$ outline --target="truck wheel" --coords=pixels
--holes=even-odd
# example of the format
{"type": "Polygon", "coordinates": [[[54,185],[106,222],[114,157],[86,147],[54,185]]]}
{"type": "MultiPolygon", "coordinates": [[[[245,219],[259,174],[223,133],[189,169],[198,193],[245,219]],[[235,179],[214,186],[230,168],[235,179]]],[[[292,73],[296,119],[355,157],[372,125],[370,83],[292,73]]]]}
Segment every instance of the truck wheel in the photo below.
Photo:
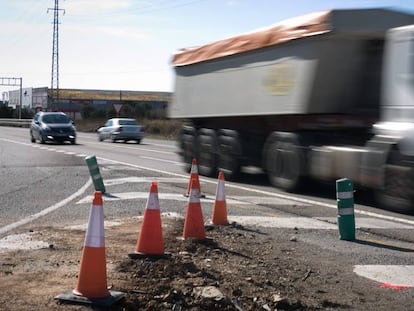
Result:
{"type": "Polygon", "coordinates": [[[196,132],[194,128],[190,126],[183,126],[181,134],[179,143],[180,153],[182,160],[184,164],[184,170],[189,173],[191,169],[192,161],[195,158],[197,158],[196,147],[196,132]]]}
{"type": "Polygon", "coordinates": [[[217,162],[216,157],[217,143],[215,131],[210,129],[200,129],[199,135],[197,139],[198,143],[198,168],[201,175],[212,177],[216,177],[217,169],[217,162]]]}
{"type": "Polygon", "coordinates": [[[375,194],[377,202],[384,208],[390,210],[401,213],[413,213],[414,209],[414,196],[412,192],[414,185],[414,169],[410,167],[401,166],[401,156],[397,150],[392,150],[384,168],[384,185],[383,189],[378,189],[375,194]]]}
{"type": "Polygon", "coordinates": [[[292,192],[300,189],[302,185],[303,179],[302,173],[303,163],[300,146],[296,143],[290,140],[283,141],[276,141],[269,143],[266,156],[266,167],[271,184],[286,191],[292,192]]]}
{"type": "Polygon", "coordinates": [[[240,145],[237,138],[228,136],[220,136],[218,139],[218,149],[217,164],[218,170],[223,172],[227,180],[234,180],[240,172],[240,163],[237,154],[237,150],[239,150],[240,145]]]}

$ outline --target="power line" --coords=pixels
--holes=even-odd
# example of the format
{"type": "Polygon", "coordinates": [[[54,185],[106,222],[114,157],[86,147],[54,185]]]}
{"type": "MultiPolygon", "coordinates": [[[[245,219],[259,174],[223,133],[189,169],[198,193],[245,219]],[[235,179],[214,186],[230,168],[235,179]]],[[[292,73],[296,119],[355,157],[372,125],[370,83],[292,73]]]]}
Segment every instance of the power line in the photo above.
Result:
{"type": "MultiPolygon", "coordinates": [[[[145,6],[136,8],[130,8],[126,10],[120,10],[108,13],[97,13],[95,18],[111,17],[128,16],[133,16],[137,15],[137,13],[141,14],[145,14],[160,11],[164,11],[178,8],[195,4],[199,2],[202,2],[206,0],[197,0],[182,2],[183,3],[177,2],[173,2],[171,0],[167,1],[162,1],[158,3],[158,6],[150,5],[145,6]]],[[[90,21],[90,15],[71,14],[72,17],[83,18],[88,18],[90,21]]]]}

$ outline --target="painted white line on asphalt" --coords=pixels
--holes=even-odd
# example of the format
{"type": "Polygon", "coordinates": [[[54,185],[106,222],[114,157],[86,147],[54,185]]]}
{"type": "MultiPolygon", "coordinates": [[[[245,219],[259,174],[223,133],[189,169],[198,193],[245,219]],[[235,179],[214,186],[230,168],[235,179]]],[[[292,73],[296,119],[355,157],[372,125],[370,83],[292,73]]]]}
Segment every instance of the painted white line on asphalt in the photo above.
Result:
{"type": "Polygon", "coordinates": [[[337,226],[320,220],[307,217],[276,217],[254,216],[229,216],[228,219],[242,225],[255,226],[271,228],[288,228],[311,229],[315,229],[336,230],[337,226]]]}
{"type": "MultiPolygon", "coordinates": [[[[362,217],[357,217],[359,218],[355,218],[355,227],[359,229],[361,228],[382,229],[414,229],[414,226],[385,220],[381,219],[377,219],[362,217]]],[[[337,217],[314,217],[319,220],[331,223],[337,223],[337,217]]]]}
{"type": "MultiPolygon", "coordinates": [[[[308,199],[301,198],[293,196],[256,189],[226,183],[226,187],[240,190],[253,192],[259,194],[266,195],[283,199],[290,200],[310,205],[314,205],[333,209],[337,209],[337,205],[335,204],[326,203],[308,199]]],[[[188,175],[179,174],[161,170],[119,161],[101,157],[97,157],[97,159],[110,162],[141,169],[167,175],[185,178],[188,178],[188,175]]],[[[397,217],[383,215],[372,212],[365,211],[355,210],[355,214],[358,214],[391,221],[403,223],[411,225],[414,225],[414,221],[409,220],[397,217]]],[[[0,139],[1,140],[23,145],[30,146],[37,146],[32,144],[13,141],[8,139],[0,139]]],[[[207,180],[207,179],[200,178],[200,181],[212,184],[216,184],[216,181],[207,180]]],[[[48,149],[40,147],[42,149],[48,149]]],[[[157,152],[156,150],[153,151],[157,152]]]]}
{"type": "Polygon", "coordinates": [[[171,163],[175,165],[181,165],[182,163],[175,161],[166,160],[158,158],[150,157],[140,156],[140,158],[146,159],[155,160],[160,162],[171,163]]]}
{"type": "MultiPolygon", "coordinates": [[[[136,150],[139,148],[140,151],[155,153],[166,154],[173,155],[177,154],[175,152],[163,151],[150,149],[146,149],[140,148],[140,145],[138,143],[135,147],[131,147],[126,144],[117,144],[117,147],[128,149],[136,150]]],[[[89,144],[99,145],[102,145],[103,142],[93,142],[89,144]]],[[[149,144],[152,145],[154,144],[149,144]]]]}
{"type": "Polygon", "coordinates": [[[105,181],[105,185],[107,186],[118,185],[128,183],[143,183],[155,181],[159,183],[188,183],[188,179],[182,178],[160,177],[125,177],[127,178],[107,179],[105,181]]]}
{"type": "MultiPolygon", "coordinates": [[[[298,202],[310,205],[315,205],[329,208],[334,209],[338,208],[336,204],[325,203],[313,200],[300,198],[288,195],[277,193],[256,189],[246,187],[232,184],[226,182],[226,187],[241,190],[247,191],[279,198],[298,202]]],[[[97,157],[99,159],[110,162],[133,167],[140,168],[144,170],[155,172],[172,176],[188,178],[188,175],[179,174],[152,168],[141,166],[119,161],[101,157],[97,157]]],[[[378,214],[373,212],[354,210],[355,214],[359,214],[372,217],[403,223],[411,225],[414,225],[414,221],[409,220],[401,218],[378,214]]],[[[200,181],[211,184],[215,184],[218,182],[206,179],[200,178],[200,181]]]]}
{"type": "MultiPolygon", "coordinates": [[[[108,193],[103,195],[104,202],[115,201],[125,200],[138,199],[148,199],[149,193],[147,192],[127,192],[123,193],[108,193]]],[[[162,200],[168,200],[188,202],[188,198],[182,194],[170,193],[158,193],[159,199],[162,200]]],[[[92,202],[93,196],[87,196],[80,200],[75,204],[83,204],[92,202]]],[[[213,198],[210,199],[200,198],[200,203],[215,203],[213,198]]],[[[238,201],[234,201],[238,204],[242,204],[238,201]]],[[[245,203],[248,204],[250,203],[245,203]]]]}
{"type": "MultiPolygon", "coordinates": [[[[147,199],[149,194],[146,192],[124,192],[122,193],[108,193],[103,195],[104,201],[115,201],[137,199],[147,199]]],[[[226,202],[228,206],[235,205],[254,205],[259,204],[256,202],[263,202],[263,197],[254,197],[250,196],[246,197],[242,196],[232,196],[226,198],[226,202]]],[[[187,202],[189,199],[182,194],[172,193],[164,193],[160,192],[162,193],[158,193],[159,199],[166,200],[182,201],[187,202]]],[[[281,205],[290,205],[297,203],[293,202],[276,198],[267,198],[266,202],[269,203],[281,205]]],[[[90,195],[79,200],[76,204],[84,204],[92,202],[93,197],[90,195]]],[[[200,203],[209,203],[213,204],[215,200],[214,196],[207,198],[200,198],[200,203]]],[[[149,179],[148,182],[152,181],[154,179],[149,179]]],[[[108,186],[107,181],[104,185],[108,186]]],[[[169,180],[164,181],[169,183],[169,180]]]]}
{"type": "Polygon", "coordinates": [[[71,201],[77,197],[83,194],[92,183],[90,178],[89,178],[85,185],[76,192],[70,196],[59,202],[37,213],[24,218],[14,223],[5,226],[0,228],[0,234],[3,234],[7,232],[17,228],[18,227],[26,224],[32,221],[48,214],[64,206],[71,201]]]}
{"type": "Polygon", "coordinates": [[[380,283],[384,283],[388,284],[392,286],[405,286],[414,287],[414,265],[356,265],[354,267],[354,271],[357,275],[376,281],[380,283]]]}

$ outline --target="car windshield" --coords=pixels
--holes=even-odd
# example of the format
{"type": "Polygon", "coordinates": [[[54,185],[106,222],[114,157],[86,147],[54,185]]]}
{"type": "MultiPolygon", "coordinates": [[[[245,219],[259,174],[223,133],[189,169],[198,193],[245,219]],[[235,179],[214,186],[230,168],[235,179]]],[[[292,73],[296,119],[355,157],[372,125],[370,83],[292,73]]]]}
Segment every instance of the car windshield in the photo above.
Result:
{"type": "Polygon", "coordinates": [[[67,116],[59,114],[53,114],[49,115],[44,115],[42,119],[42,120],[44,123],[55,124],[65,124],[70,122],[67,116]]]}
{"type": "Polygon", "coordinates": [[[134,120],[119,120],[119,124],[122,125],[133,125],[137,126],[138,125],[136,121],[134,120]]]}

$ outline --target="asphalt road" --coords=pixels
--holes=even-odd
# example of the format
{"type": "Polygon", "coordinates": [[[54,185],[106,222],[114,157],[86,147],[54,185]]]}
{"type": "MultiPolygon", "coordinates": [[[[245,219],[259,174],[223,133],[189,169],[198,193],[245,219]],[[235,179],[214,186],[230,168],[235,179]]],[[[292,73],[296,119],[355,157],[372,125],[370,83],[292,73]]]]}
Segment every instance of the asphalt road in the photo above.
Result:
{"type": "MultiPolygon", "coordinates": [[[[139,215],[143,212],[151,181],[159,182],[160,207],[162,212],[185,214],[186,199],[183,195],[187,190],[188,176],[183,169],[176,152],[176,142],[167,140],[145,138],[141,144],[126,143],[99,142],[96,135],[92,133],[78,133],[78,145],[62,144],[48,144],[30,143],[28,129],[22,128],[0,127],[0,237],[23,225],[32,226],[37,224],[58,225],[84,223],[87,218],[92,195],[94,190],[85,160],[86,156],[93,155],[97,157],[108,195],[105,201],[105,215],[107,220],[139,215]]],[[[247,168],[238,182],[226,182],[226,193],[228,204],[228,214],[238,220],[274,226],[322,227],[331,230],[335,229],[337,212],[335,196],[335,185],[323,185],[311,184],[305,194],[289,194],[278,190],[270,186],[266,178],[260,171],[247,168]],[[292,218],[297,220],[289,222],[292,218]]],[[[414,243],[414,216],[398,214],[376,208],[371,201],[368,193],[355,193],[356,200],[362,203],[354,205],[357,228],[400,241],[414,243]]],[[[200,177],[202,191],[207,197],[201,201],[206,220],[210,217],[215,195],[217,181],[213,178],[200,177]]]]}
{"type": "MultiPolygon", "coordinates": [[[[40,225],[62,226],[87,223],[94,188],[84,158],[93,155],[97,157],[107,193],[104,199],[105,221],[141,215],[144,210],[151,181],[158,181],[161,212],[185,214],[187,198],[183,195],[186,191],[189,175],[184,171],[176,152],[176,145],[174,141],[146,138],[140,144],[126,143],[99,142],[94,133],[78,133],[77,145],[63,144],[42,144],[30,142],[28,128],[0,127],[0,238],[23,229],[30,229],[40,225]]],[[[326,229],[333,233],[337,228],[337,210],[335,196],[335,185],[324,185],[310,184],[306,192],[301,194],[288,194],[271,187],[266,178],[260,171],[247,168],[239,182],[226,182],[226,195],[229,220],[253,226],[296,228],[310,230],[307,241],[320,247],[334,249],[338,247],[338,239],[326,234],[326,229]]],[[[356,193],[355,218],[358,232],[364,232],[364,239],[341,251],[357,252],[362,264],[370,262],[369,258],[375,258],[376,262],[387,264],[412,265],[413,261],[410,250],[414,251],[414,216],[398,214],[376,208],[368,193],[356,193]]],[[[202,193],[206,196],[201,202],[206,222],[211,216],[217,181],[213,178],[200,177],[202,193]]]]}

